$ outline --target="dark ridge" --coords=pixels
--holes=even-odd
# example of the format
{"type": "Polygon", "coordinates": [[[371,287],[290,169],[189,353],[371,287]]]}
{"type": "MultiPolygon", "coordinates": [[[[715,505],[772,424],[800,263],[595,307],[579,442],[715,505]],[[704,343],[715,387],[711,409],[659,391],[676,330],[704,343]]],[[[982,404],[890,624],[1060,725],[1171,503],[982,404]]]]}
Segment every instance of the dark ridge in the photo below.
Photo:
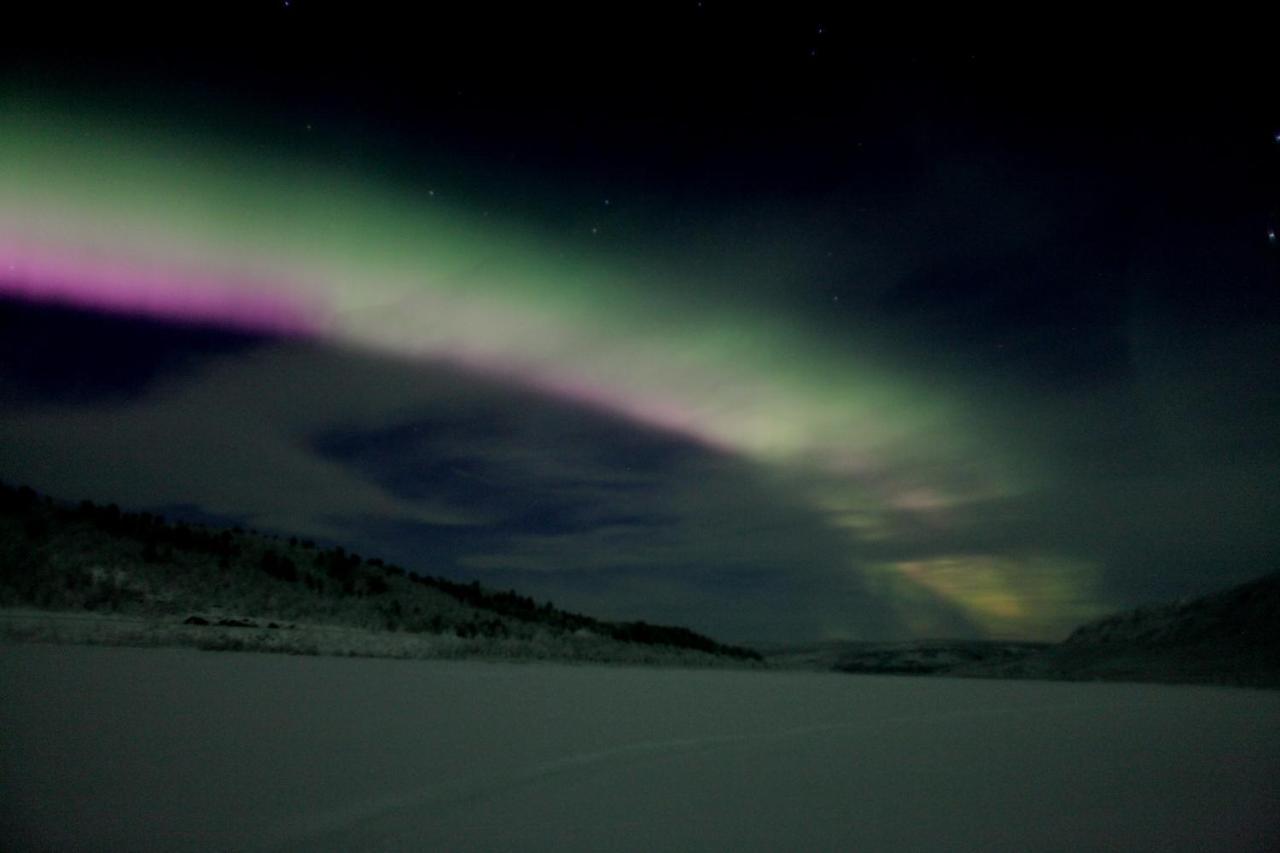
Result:
{"type": "Polygon", "coordinates": [[[1280,573],[1274,573],[1229,589],[1168,604],[1139,608],[1107,616],[1077,628],[1065,641],[1056,644],[965,640],[922,640],[902,642],[836,641],[768,649],[765,657],[774,667],[870,674],[1037,679],[1073,681],[1119,681],[1280,688],[1280,573]]]}
{"type": "MultiPolygon", "coordinates": [[[[86,500],[74,505],[56,501],[26,486],[14,487],[0,482],[0,606],[29,606],[47,610],[99,610],[146,615],[170,615],[225,606],[280,610],[271,615],[296,619],[321,616],[380,630],[453,635],[460,638],[529,639],[541,631],[560,637],[584,633],[623,644],[690,651],[742,661],[763,661],[755,650],[721,643],[683,627],[633,622],[609,622],[557,608],[511,590],[502,591],[418,573],[342,548],[321,548],[310,541],[166,520],[159,514],[123,511],[115,504],[102,505],[86,500]]],[[[232,617],[215,620],[191,614],[184,625],[216,624],[222,627],[258,627],[257,623],[232,617]]]]}

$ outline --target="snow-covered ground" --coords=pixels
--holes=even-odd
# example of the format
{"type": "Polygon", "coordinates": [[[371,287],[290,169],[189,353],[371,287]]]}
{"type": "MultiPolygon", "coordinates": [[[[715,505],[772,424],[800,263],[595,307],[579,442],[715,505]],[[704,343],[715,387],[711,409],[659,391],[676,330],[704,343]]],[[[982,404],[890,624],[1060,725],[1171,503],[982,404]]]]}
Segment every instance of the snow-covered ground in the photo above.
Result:
{"type": "Polygon", "coordinates": [[[156,649],[11,644],[0,646],[0,846],[7,850],[690,850],[1265,850],[1280,847],[1280,693],[1239,689],[992,681],[826,674],[330,658],[156,649]]]}

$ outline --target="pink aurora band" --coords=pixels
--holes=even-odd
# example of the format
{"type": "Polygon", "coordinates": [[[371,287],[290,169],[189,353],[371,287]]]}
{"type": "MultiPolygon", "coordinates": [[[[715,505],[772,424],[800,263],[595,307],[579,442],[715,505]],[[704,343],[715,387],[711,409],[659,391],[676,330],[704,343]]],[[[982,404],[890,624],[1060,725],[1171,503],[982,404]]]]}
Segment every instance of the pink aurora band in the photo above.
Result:
{"type": "Polygon", "coordinates": [[[289,281],[232,268],[223,270],[132,254],[77,246],[59,245],[0,234],[0,297],[169,321],[293,337],[316,337],[325,327],[324,314],[314,296],[304,297],[302,288],[289,281]]]}

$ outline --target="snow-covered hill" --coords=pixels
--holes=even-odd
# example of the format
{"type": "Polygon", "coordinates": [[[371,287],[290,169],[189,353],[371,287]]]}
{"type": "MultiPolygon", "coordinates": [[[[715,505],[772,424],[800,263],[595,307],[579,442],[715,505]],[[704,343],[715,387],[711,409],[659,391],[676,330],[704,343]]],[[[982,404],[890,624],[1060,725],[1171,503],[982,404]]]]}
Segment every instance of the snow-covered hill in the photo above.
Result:
{"type": "Polygon", "coordinates": [[[685,628],[636,622],[610,622],[563,610],[510,590],[502,591],[417,573],[345,550],[290,537],[169,522],[153,514],[124,512],[113,505],[67,504],[0,484],[0,637],[120,645],[189,645],[209,649],[404,657],[491,657],[529,659],[560,659],[689,665],[755,665],[759,659],[753,651],[720,643],[685,628]]]}
{"type": "Polygon", "coordinates": [[[1033,656],[1004,663],[991,663],[957,669],[956,674],[1084,680],[1113,680],[1206,683],[1280,688],[1280,574],[1272,574],[1230,589],[1169,604],[1135,609],[1099,619],[1078,628],[1064,642],[1033,656]]]}
{"type": "Polygon", "coordinates": [[[925,640],[887,643],[867,642],[829,642],[764,650],[770,665],[785,668],[863,673],[1075,680],[1109,680],[1280,687],[1280,574],[1273,574],[1224,591],[1173,603],[1118,613],[1081,626],[1060,644],[959,640],[925,640]]]}

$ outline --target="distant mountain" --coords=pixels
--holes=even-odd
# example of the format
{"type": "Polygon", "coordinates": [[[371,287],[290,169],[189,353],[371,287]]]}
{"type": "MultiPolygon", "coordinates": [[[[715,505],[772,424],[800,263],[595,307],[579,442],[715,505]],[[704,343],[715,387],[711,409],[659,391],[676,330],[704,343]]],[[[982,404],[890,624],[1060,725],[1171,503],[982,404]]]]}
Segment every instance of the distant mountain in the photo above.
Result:
{"type": "Polygon", "coordinates": [[[1083,625],[1059,644],[961,640],[926,640],[895,642],[830,642],[764,649],[766,660],[774,667],[870,674],[896,674],[1070,680],[1108,680],[1280,687],[1280,576],[1280,572],[1221,592],[1168,604],[1126,611],[1083,625]]]}
{"type": "Polygon", "coordinates": [[[1223,591],[1164,605],[1136,609],[1106,617],[1080,627],[1063,642],[1036,657],[1014,664],[1012,671],[993,674],[1059,678],[1208,683],[1280,687],[1280,572],[1223,591]]]}
{"type": "Polygon", "coordinates": [[[1050,646],[1045,643],[970,640],[931,639],[894,642],[856,641],[834,641],[768,648],[763,651],[770,665],[786,669],[831,670],[850,673],[930,675],[950,673],[962,667],[984,664],[1006,664],[1040,653],[1050,646]]]}
{"type": "Polygon", "coordinates": [[[760,655],[749,649],[722,644],[686,628],[635,622],[609,622],[555,608],[517,593],[413,573],[384,561],[290,537],[169,522],[155,514],[123,512],[116,505],[64,504],[30,490],[0,484],[0,638],[152,645],[193,645],[204,648],[409,657],[489,657],[690,664],[759,663],[760,655]]]}

